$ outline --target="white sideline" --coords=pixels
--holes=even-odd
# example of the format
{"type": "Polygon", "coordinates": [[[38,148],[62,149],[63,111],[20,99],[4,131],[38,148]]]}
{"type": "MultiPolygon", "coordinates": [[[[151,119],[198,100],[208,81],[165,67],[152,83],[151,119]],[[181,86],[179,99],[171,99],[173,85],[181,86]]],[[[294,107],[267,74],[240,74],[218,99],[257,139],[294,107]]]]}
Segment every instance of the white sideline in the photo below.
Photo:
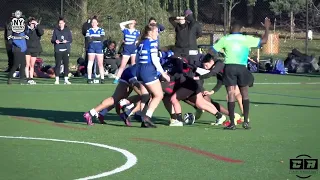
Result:
{"type": "Polygon", "coordinates": [[[137,157],[133,154],[126,150],[111,146],[110,146],[103,144],[94,143],[86,142],[75,141],[56,139],[41,138],[29,137],[24,137],[6,136],[0,136],[0,138],[12,139],[16,139],[35,140],[49,141],[60,142],[71,143],[80,144],[84,144],[99,147],[116,151],[121,153],[122,154],[127,158],[127,162],[123,165],[113,170],[105,172],[99,174],[86,177],[77,179],[75,180],[88,180],[100,178],[112,175],[127,170],[132,167],[137,163],[137,157]]]}

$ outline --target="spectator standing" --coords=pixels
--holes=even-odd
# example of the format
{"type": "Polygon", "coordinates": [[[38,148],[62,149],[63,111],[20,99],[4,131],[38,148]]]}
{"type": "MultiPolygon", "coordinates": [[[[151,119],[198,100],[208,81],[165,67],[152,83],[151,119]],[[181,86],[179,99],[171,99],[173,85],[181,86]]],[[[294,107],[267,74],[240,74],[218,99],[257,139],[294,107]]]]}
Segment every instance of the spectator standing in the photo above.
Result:
{"type": "Polygon", "coordinates": [[[202,29],[200,25],[195,19],[191,10],[186,10],[184,13],[185,18],[187,25],[188,23],[189,33],[189,64],[195,64],[200,66],[201,64],[198,54],[199,54],[198,50],[197,39],[202,36],[202,29]]]}
{"type": "Polygon", "coordinates": [[[54,45],[55,65],[55,84],[59,84],[59,79],[60,71],[61,61],[63,61],[64,69],[64,84],[71,84],[69,81],[68,77],[69,71],[69,58],[71,47],[72,39],[72,35],[71,31],[65,24],[65,20],[61,17],[58,21],[58,28],[54,29],[51,41],[54,45]]]}
{"type": "Polygon", "coordinates": [[[100,83],[103,84],[104,82],[104,76],[103,57],[104,54],[103,49],[103,40],[105,36],[105,32],[103,28],[98,27],[98,20],[96,19],[92,19],[91,23],[93,27],[88,30],[87,29],[86,37],[88,41],[88,64],[87,68],[88,76],[88,84],[92,84],[94,83],[92,79],[92,70],[95,58],[97,59],[97,62],[99,67],[100,79],[101,79],[100,83]]]}
{"type": "MultiPolygon", "coordinates": [[[[5,72],[10,72],[10,70],[13,65],[13,58],[12,45],[12,41],[7,38],[11,32],[11,24],[10,26],[11,21],[10,22],[7,22],[5,27],[4,36],[4,40],[7,54],[8,60],[8,66],[5,72]]],[[[12,20],[13,17],[12,17],[9,19],[12,20]]]]}
{"type": "Polygon", "coordinates": [[[8,35],[7,39],[11,41],[12,45],[11,49],[13,53],[13,65],[11,69],[10,70],[8,77],[8,84],[11,84],[11,81],[14,73],[19,66],[20,64],[20,74],[19,72],[20,82],[21,84],[25,84],[25,80],[24,82],[25,76],[25,67],[26,65],[25,54],[27,50],[27,45],[26,38],[28,38],[25,34],[25,32],[17,33],[10,31],[8,31],[8,35]]]}
{"type": "Polygon", "coordinates": [[[30,84],[36,84],[36,83],[33,79],[34,70],[35,62],[37,58],[42,51],[42,47],[40,42],[41,38],[41,37],[44,33],[44,31],[37,21],[34,17],[30,17],[28,22],[28,26],[26,28],[25,33],[29,38],[27,41],[26,63],[25,73],[28,80],[27,82],[30,84]]]}
{"type": "Polygon", "coordinates": [[[129,20],[131,21],[122,22],[119,24],[122,32],[124,36],[124,43],[122,57],[121,63],[115,79],[113,83],[117,85],[118,81],[122,74],[130,58],[131,58],[131,65],[135,65],[136,51],[137,53],[136,48],[137,50],[136,44],[140,35],[140,31],[135,28],[136,22],[135,20],[129,20]],[[130,26],[128,27],[130,28],[126,28],[126,25],[130,26]]]}
{"type": "Polygon", "coordinates": [[[191,10],[187,10],[184,12],[184,16],[176,17],[171,17],[169,18],[169,22],[174,26],[176,34],[174,52],[176,56],[184,57],[188,59],[190,65],[191,64],[195,64],[196,58],[197,60],[198,51],[197,42],[197,38],[201,37],[202,34],[200,25],[197,23],[193,17],[193,14],[191,10]]]}

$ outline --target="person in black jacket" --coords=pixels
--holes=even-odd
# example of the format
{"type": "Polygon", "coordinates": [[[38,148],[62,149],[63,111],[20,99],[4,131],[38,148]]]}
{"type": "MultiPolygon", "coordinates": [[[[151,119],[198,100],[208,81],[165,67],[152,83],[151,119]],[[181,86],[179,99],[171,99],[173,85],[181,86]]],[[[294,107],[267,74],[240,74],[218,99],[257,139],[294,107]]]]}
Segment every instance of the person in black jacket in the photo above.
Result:
{"type": "Polygon", "coordinates": [[[28,25],[25,30],[26,34],[29,38],[27,41],[26,63],[26,70],[25,68],[26,73],[26,77],[29,78],[28,83],[31,84],[35,84],[37,83],[33,80],[34,68],[35,62],[38,56],[42,51],[42,47],[40,42],[41,38],[41,37],[44,33],[44,31],[37,21],[34,17],[30,17],[28,23],[28,25]]]}
{"type": "Polygon", "coordinates": [[[184,16],[178,17],[171,17],[169,18],[169,22],[174,26],[176,34],[175,41],[175,45],[174,52],[176,56],[184,57],[188,59],[190,65],[191,64],[195,64],[200,65],[198,58],[197,60],[198,50],[197,43],[197,39],[202,36],[202,32],[201,27],[198,22],[197,23],[193,17],[193,14],[191,10],[186,10],[184,14],[184,16]]]}
{"type": "Polygon", "coordinates": [[[195,64],[199,65],[201,64],[200,61],[198,57],[198,50],[197,39],[202,36],[202,29],[199,23],[195,20],[193,16],[193,12],[190,10],[186,10],[184,14],[185,15],[185,19],[188,25],[189,31],[189,55],[189,64],[195,64]]]}
{"type": "MultiPolygon", "coordinates": [[[[12,42],[9,40],[7,38],[11,32],[11,27],[10,22],[8,23],[6,23],[4,34],[4,39],[7,53],[8,61],[8,67],[5,72],[9,72],[11,68],[13,65],[13,57],[12,46],[12,42]]],[[[13,17],[9,18],[12,19],[12,18],[13,17]]]]}
{"type": "Polygon", "coordinates": [[[170,24],[171,23],[175,29],[176,36],[175,37],[175,43],[174,52],[175,56],[184,57],[188,57],[189,52],[189,39],[187,38],[189,34],[188,24],[186,22],[184,18],[185,17],[170,17],[169,20],[170,24]]]}
{"type": "Polygon", "coordinates": [[[65,20],[61,17],[58,22],[58,28],[54,29],[51,41],[54,45],[55,59],[55,75],[56,81],[55,79],[55,84],[59,84],[59,78],[60,72],[61,60],[63,61],[64,69],[64,84],[71,84],[68,79],[69,69],[69,56],[71,47],[72,39],[72,35],[71,31],[65,24],[65,20]]]}

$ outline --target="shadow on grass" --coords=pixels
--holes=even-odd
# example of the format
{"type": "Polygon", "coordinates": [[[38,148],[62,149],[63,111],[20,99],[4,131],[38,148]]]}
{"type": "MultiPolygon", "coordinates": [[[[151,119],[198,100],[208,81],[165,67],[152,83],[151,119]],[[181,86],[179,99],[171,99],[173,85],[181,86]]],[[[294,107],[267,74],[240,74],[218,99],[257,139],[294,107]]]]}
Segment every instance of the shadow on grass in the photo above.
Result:
{"type": "MultiPolygon", "coordinates": [[[[295,104],[282,103],[274,102],[273,103],[269,102],[262,102],[250,101],[250,104],[253,105],[255,104],[260,105],[269,105],[284,106],[299,107],[315,108],[320,108],[320,106],[313,105],[309,105],[295,104]]],[[[225,100],[217,99],[215,99],[215,101],[220,102],[225,102],[225,100]]],[[[304,97],[300,97],[298,98],[302,98],[304,97]]],[[[292,97],[294,96],[289,96],[291,97],[292,97]]],[[[288,96],[284,96],[287,97],[288,97],[288,96]]]]}
{"type": "MultiPolygon", "coordinates": [[[[19,117],[31,120],[35,119],[39,119],[39,120],[43,119],[49,121],[57,123],[70,123],[81,124],[86,125],[86,122],[83,117],[83,112],[62,111],[56,110],[50,110],[32,109],[18,108],[14,108],[0,107],[0,115],[7,116],[19,117]]],[[[118,115],[114,113],[108,113],[105,117],[105,121],[106,121],[108,125],[117,126],[125,126],[115,122],[120,122],[122,121],[118,115]]],[[[153,118],[153,121],[157,124],[168,125],[168,121],[167,119],[157,118],[153,118]]],[[[135,122],[134,118],[132,121],[135,122]]]]}
{"type": "Polygon", "coordinates": [[[285,76],[293,76],[298,77],[296,76],[300,77],[304,77],[319,78],[320,77],[320,73],[319,72],[317,73],[303,74],[288,74],[285,76]]]}

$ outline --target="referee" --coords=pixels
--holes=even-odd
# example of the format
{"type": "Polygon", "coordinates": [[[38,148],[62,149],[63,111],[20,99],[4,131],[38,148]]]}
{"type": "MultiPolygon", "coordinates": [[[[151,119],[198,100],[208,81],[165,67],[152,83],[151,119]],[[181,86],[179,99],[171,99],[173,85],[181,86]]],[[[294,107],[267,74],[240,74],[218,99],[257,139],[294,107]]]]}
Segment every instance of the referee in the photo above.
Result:
{"type": "Polygon", "coordinates": [[[223,82],[226,87],[228,96],[228,108],[230,120],[230,125],[224,128],[230,130],[235,130],[236,128],[234,121],[235,98],[236,86],[238,85],[242,96],[243,110],[244,110],[243,114],[244,118],[243,128],[250,129],[248,120],[249,110],[249,101],[248,90],[249,86],[254,82],[252,74],[248,71],[247,67],[247,61],[250,49],[254,47],[259,47],[264,44],[268,41],[269,29],[271,24],[270,19],[266,18],[263,25],[265,28],[265,32],[262,38],[258,38],[248,35],[244,35],[240,33],[242,26],[238,22],[233,24],[231,28],[231,34],[223,37],[213,46],[213,52],[217,53],[222,50],[224,50],[225,58],[225,65],[223,77],[223,82]]]}

